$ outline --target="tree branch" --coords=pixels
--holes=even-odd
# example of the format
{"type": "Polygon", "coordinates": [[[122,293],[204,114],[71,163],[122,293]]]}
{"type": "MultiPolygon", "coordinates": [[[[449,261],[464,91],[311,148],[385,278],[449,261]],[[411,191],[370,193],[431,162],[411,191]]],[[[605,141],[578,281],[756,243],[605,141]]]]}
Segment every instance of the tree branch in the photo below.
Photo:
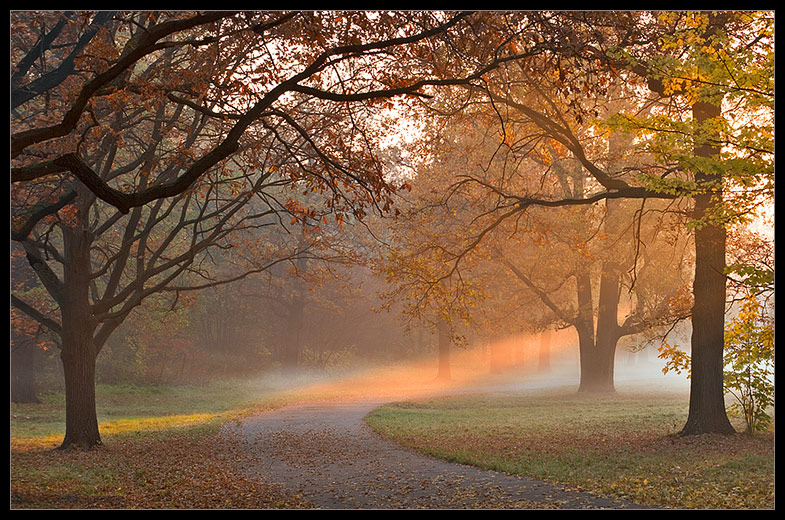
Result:
{"type": "Polygon", "coordinates": [[[53,320],[45,316],[31,305],[21,299],[13,294],[11,294],[11,301],[12,305],[37,322],[45,326],[53,332],[59,335],[62,331],[61,325],[53,320]]]}
{"type": "Polygon", "coordinates": [[[60,123],[48,127],[36,128],[19,132],[11,135],[11,158],[17,157],[29,146],[52,139],[68,135],[76,126],[93,95],[100,89],[116,79],[138,61],[147,55],[167,45],[158,44],[158,40],[175,33],[222,19],[233,14],[219,11],[199,14],[187,19],[169,21],[153,27],[147,30],[141,40],[130,52],[118,60],[112,67],[85,83],[76,99],[71,107],[66,113],[60,123]]]}
{"type": "MultiPolygon", "coordinates": [[[[77,54],[83,49],[98,32],[101,26],[107,23],[116,13],[112,11],[104,11],[96,14],[87,30],[80,38],[72,51],[57,68],[32,81],[23,87],[14,88],[11,96],[12,106],[12,110],[64,82],[75,70],[74,64],[77,54]]],[[[40,50],[42,52],[46,47],[42,46],[40,50]]],[[[48,45],[52,41],[47,39],[48,45]]]]}
{"type": "Polygon", "coordinates": [[[12,229],[11,236],[12,240],[21,242],[27,238],[35,226],[39,221],[47,216],[57,213],[61,209],[72,202],[76,198],[77,194],[76,190],[70,190],[69,192],[61,196],[56,203],[42,205],[38,204],[32,208],[32,212],[24,223],[16,230],[12,229]]]}
{"type": "Polygon", "coordinates": [[[26,251],[27,260],[29,264],[37,274],[45,288],[50,295],[58,305],[62,305],[62,283],[54,271],[50,267],[41,257],[39,251],[27,241],[23,241],[22,244],[26,251]]]}
{"type": "Polygon", "coordinates": [[[558,318],[567,323],[574,326],[577,321],[577,316],[570,316],[555,303],[546,292],[538,287],[521,271],[511,262],[506,259],[502,259],[502,261],[513,273],[513,274],[535,293],[540,299],[558,318]]]}

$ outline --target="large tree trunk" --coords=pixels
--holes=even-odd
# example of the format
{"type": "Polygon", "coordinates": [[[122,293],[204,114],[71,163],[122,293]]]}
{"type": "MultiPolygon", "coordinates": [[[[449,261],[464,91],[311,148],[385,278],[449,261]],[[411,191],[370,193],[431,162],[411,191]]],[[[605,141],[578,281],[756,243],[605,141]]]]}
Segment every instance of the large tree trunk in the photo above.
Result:
{"type": "Polygon", "coordinates": [[[586,344],[581,349],[581,373],[580,392],[604,393],[615,393],[614,379],[615,355],[619,337],[618,313],[620,278],[618,267],[610,262],[604,262],[602,268],[599,293],[596,332],[590,335],[585,331],[594,323],[589,324],[587,319],[581,328],[585,330],[578,333],[587,336],[581,341],[586,344]]]}
{"type": "Polygon", "coordinates": [[[68,337],[64,334],[62,357],[66,391],[66,428],[65,437],[59,449],[67,449],[71,447],[80,447],[85,451],[101,444],[97,419],[95,395],[95,358],[92,353],[91,341],[85,342],[81,334],[73,334],[68,337]]]}
{"type": "Polygon", "coordinates": [[[591,287],[591,274],[587,271],[577,276],[577,286],[578,316],[574,325],[579,337],[580,375],[579,393],[601,393],[613,391],[612,374],[610,380],[610,388],[608,384],[608,374],[604,368],[606,364],[603,358],[603,353],[598,347],[595,331],[593,307],[593,299],[591,287]]]}
{"type": "Polygon", "coordinates": [[[578,393],[602,393],[604,390],[604,384],[605,380],[598,371],[597,354],[596,343],[594,339],[594,332],[593,328],[585,325],[578,325],[575,327],[578,334],[579,344],[579,355],[580,379],[578,393]]]}
{"type": "MultiPolygon", "coordinates": [[[[706,224],[695,230],[695,277],[693,287],[694,302],[692,316],[691,392],[688,419],[681,433],[685,435],[709,433],[736,433],[728,419],[725,407],[723,379],[724,319],[726,296],[726,280],[724,272],[726,264],[726,232],[722,225],[706,224]]],[[[693,117],[700,123],[719,116],[721,111],[717,105],[699,102],[693,108],[693,117]]],[[[702,218],[716,204],[712,197],[721,195],[714,193],[698,194],[695,198],[695,218],[702,218]]],[[[694,153],[699,157],[711,157],[719,152],[713,144],[698,145],[694,153]]],[[[696,172],[695,177],[700,186],[721,180],[718,175],[706,172],[696,172]]]]}
{"type": "Polygon", "coordinates": [[[95,370],[96,352],[93,342],[93,332],[96,326],[92,323],[91,308],[89,300],[90,262],[90,242],[88,233],[80,227],[63,229],[65,258],[61,312],[62,318],[62,350],[61,355],[65,380],[66,402],[66,428],[65,437],[60,448],[81,447],[84,451],[101,444],[97,419],[95,396],[95,370]]]}
{"type": "Polygon", "coordinates": [[[619,337],[618,312],[620,284],[620,276],[617,265],[604,261],[601,275],[596,337],[595,382],[597,389],[606,392],[615,392],[614,382],[615,355],[619,337]]]}
{"type": "Polygon", "coordinates": [[[589,339],[590,335],[579,330],[579,341],[581,358],[580,363],[581,368],[579,393],[615,393],[614,378],[614,359],[617,342],[614,338],[597,335],[597,339],[593,342],[589,339]]]}

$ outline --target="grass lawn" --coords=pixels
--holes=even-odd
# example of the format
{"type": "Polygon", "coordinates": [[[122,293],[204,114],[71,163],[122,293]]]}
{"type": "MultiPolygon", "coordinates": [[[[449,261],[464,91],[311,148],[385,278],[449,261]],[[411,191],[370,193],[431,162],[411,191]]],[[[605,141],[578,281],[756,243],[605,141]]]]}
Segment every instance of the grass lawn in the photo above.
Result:
{"type": "Polygon", "coordinates": [[[275,486],[242,478],[236,470],[246,456],[231,439],[219,434],[220,427],[247,414],[280,405],[285,398],[282,394],[244,383],[220,383],[201,387],[163,387],[97,386],[97,406],[103,445],[89,452],[69,451],[52,451],[61,443],[64,430],[64,396],[60,394],[43,395],[43,404],[27,405],[13,404],[11,420],[11,508],[92,509],[106,508],[129,509],[161,508],[219,509],[294,508],[301,506],[299,499],[289,495],[275,486]]]}
{"type": "Polygon", "coordinates": [[[377,431],[401,443],[442,459],[558,482],[628,498],[639,503],[679,508],[733,509],[734,508],[774,508],[774,433],[729,436],[711,435],[680,437],[674,435],[686,421],[688,401],[683,392],[627,390],[620,384],[616,396],[578,396],[574,389],[530,391],[526,393],[500,393],[391,404],[375,411],[365,420],[377,431]]]}
{"type": "MultiPolygon", "coordinates": [[[[374,429],[404,444],[445,459],[624,496],[639,503],[681,508],[774,508],[774,434],[675,437],[687,416],[687,398],[683,393],[631,391],[618,384],[619,394],[602,398],[578,396],[574,389],[530,390],[525,393],[500,393],[400,402],[376,410],[366,419],[374,429]]],[[[292,393],[254,383],[237,382],[195,387],[167,387],[97,386],[99,422],[104,445],[85,453],[52,451],[60,444],[64,430],[64,395],[46,394],[41,405],[11,405],[11,509],[36,508],[267,509],[308,507],[299,499],[272,484],[244,479],[238,472],[247,455],[220,431],[221,426],[250,414],[294,401],[339,397],[347,390],[342,387],[332,395],[322,388],[311,393],[292,393]]],[[[367,388],[354,382],[346,385],[353,392],[367,388]]]]}

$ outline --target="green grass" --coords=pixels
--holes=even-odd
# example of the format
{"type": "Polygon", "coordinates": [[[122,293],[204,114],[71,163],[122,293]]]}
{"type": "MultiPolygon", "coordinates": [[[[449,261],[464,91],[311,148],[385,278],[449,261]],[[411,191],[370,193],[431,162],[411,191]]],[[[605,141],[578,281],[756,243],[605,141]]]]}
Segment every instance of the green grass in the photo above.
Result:
{"type": "Polygon", "coordinates": [[[113,386],[98,385],[96,389],[97,410],[103,445],[87,453],[54,451],[61,441],[65,430],[64,395],[60,393],[43,394],[41,404],[11,404],[11,460],[12,508],[58,509],[139,508],[259,508],[298,507],[298,500],[266,484],[247,480],[238,475],[235,464],[240,464],[246,454],[217,433],[224,423],[242,419],[246,415],[283,404],[292,397],[257,384],[241,382],[223,382],[202,386],[159,387],[113,386]]]}
{"type": "MultiPolygon", "coordinates": [[[[101,435],[112,435],[143,430],[166,430],[177,425],[194,425],[201,423],[221,424],[234,415],[243,415],[259,408],[271,407],[284,399],[281,394],[251,382],[221,382],[203,386],[168,386],[96,385],[96,407],[101,435]]],[[[60,392],[41,394],[41,404],[12,404],[11,437],[18,439],[32,439],[55,438],[63,435],[65,422],[65,395],[60,392]]]]}
{"type": "MultiPolygon", "coordinates": [[[[618,395],[597,398],[576,395],[575,389],[466,396],[392,404],[376,410],[366,419],[373,428],[404,444],[447,460],[569,484],[628,498],[643,504],[682,508],[773,508],[773,433],[755,435],[680,437],[674,435],[686,421],[688,399],[684,393],[629,391],[620,385],[618,395]]],[[[105,445],[88,453],[54,452],[64,433],[64,395],[45,394],[41,405],[11,405],[11,473],[13,508],[255,508],[300,507],[298,500],[263,484],[239,479],[235,470],[245,453],[225,444],[217,434],[221,425],[292,401],[326,397],[326,392],[293,394],[247,382],[222,382],[205,386],[171,387],[97,386],[99,425],[105,445]]]]}
{"type": "Polygon", "coordinates": [[[772,508],[774,504],[774,476],[773,433],[751,435],[679,437],[675,435],[686,420],[688,402],[684,393],[621,391],[612,396],[581,396],[571,389],[522,394],[490,394],[391,404],[375,411],[365,419],[377,431],[401,443],[442,459],[581,487],[628,498],[642,504],[681,508],[772,508]]]}

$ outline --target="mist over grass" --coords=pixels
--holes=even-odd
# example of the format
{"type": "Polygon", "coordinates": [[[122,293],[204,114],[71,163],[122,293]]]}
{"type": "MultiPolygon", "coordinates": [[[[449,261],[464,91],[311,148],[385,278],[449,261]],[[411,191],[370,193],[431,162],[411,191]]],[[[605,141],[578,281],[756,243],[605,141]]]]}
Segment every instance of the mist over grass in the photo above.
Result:
{"type": "MultiPolygon", "coordinates": [[[[773,505],[773,433],[679,439],[674,435],[686,421],[690,386],[687,377],[662,373],[662,363],[653,352],[632,354],[620,350],[616,360],[616,394],[601,396],[578,395],[578,360],[569,347],[553,353],[549,371],[540,370],[532,351],[516,357],[501,370],[490,371],[488,348],[454,350],[451,380],[436,380],[437,362],[431,355],[406,362],[349,367],[331,371],[299,370],[297,374],[269,373],[252,378],[214,381],[204,385],[161,386],[99,385],[97,391],[99,421],[105,446],[92,455],[80,455],[78,472],[71,456],[51,457],[64,431],[64,399],[62,393],[44,393],[41,405],[11,405],[12,487],[28,500],[24,507],[61,506],[66,495],[90,507],[105,507],[96,489],[125,490],[123,503],[151,503],[158,507],[199,507],[199,499],[193,492],[172,498],[164,497],[173,484],[154,484],[165,474],[181,474],[184,461],[189,461],[190,480],[176,485],[200,489],[195,481],[207,481],[235,507],[247,507],[253,483],[235,483],[223,449],[212,445],[224,442],[218,434],[224,424],[288,404],[336,400],[371,401],[380,405],[366,420],[373,428],[397,442],[447,460],[574,485],[650,504],[689,508],[767,508],[773,505]],[[217,470],[231,486],[224,490],[214,476],[217,470]],[[67,480],[69,490],[52,495],[67,480]],[[133,471],[112,471],[135,463],[133,471]],[[137,453],[138,464],[128,459],[128,453],[137,453]],[[202,452],[197,458],[190,451],[197,445],[202,452]],[[146,475],[143,487],[138,481],[141,474],[146,475]]],[[[298,504],[290,498],[267,491],[270,504],[298,504]]]]}
{"type": "MultiPolygon", "coordinates": [[[[356,364],[326,371],[301,368],[295,373],[272,371],[249,378],[218,379],[202,385],[175,385],[147,386],[128,384],[96,386],[99,426],[104,436],[142,429],[163,429],[181,424],[227,420],[228,414],[247,414],[288,403],[308,400],[361,399],[384,403],[430,396],[501,389],[512,391],[551,387],[578,388],[579,374],[577,355],[569,334],[554,336],[549,368],[545,370],[538,366],[535,338],[523,336],[504,340],[501,358],[509,360],[498,370],[490,370],[490,344],[469,348],[454,348],[451,357],[451,379],[436,380],[438,362],[434,354],[426,354],[406,361],[356,364]]],[[[42,404],[13,404],[10,426],[13,438],[47,437],[54,444],[63,433],[65,421],[64,395],[61,391],[41,392],[42,404]]],[[[620,349],[617,357],[616,380],[619,385],[626,382],[649,383],[660,388],[664,386],[687,390],[689,381],[683,376],[661,374],[662,363],[653,352],[632,353],[620,349]]]]}

